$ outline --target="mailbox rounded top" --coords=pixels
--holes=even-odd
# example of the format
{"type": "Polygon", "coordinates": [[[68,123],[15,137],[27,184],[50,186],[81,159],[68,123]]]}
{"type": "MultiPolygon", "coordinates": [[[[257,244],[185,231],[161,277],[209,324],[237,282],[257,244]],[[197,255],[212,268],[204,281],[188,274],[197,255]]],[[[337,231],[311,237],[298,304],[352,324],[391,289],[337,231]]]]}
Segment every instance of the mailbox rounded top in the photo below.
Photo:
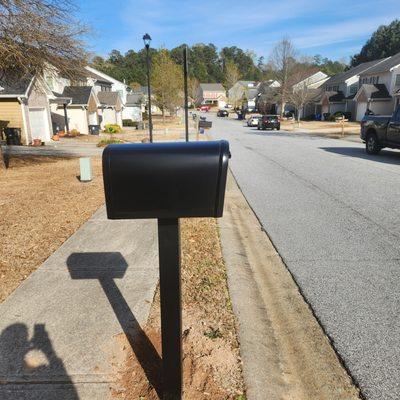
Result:
{"type": "Polygon", "coordinates": [[[112,219],[160,218],[203,217],[222,217],[228,162],[230,156],[228,141],[221,141],[181,142],[122,144],[108,145],[103,152],[103,171],[108,217],[112,219]]]}

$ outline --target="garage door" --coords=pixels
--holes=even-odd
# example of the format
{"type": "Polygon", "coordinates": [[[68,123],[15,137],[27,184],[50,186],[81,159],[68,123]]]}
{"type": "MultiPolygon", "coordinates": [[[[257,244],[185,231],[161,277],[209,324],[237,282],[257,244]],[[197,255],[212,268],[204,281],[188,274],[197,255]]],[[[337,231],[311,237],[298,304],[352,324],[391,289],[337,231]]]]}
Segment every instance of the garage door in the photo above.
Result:
{"type": "Polygon", "coordinates": [[[361,102],[357,104],[357,116],[356,120],[359,121],[361,121],[363,118],[367,109],[367,103],[365,102],[361,102]]]}
{"type": "Polygon", "coordinates": [[[39,108],[37,109],[29,109],[29,120],[31,131],[31,135],[32,139],[40,139],[43,141],[50,141],[49,129],[48,116],[46,110],[43,108],[39,108]]]}

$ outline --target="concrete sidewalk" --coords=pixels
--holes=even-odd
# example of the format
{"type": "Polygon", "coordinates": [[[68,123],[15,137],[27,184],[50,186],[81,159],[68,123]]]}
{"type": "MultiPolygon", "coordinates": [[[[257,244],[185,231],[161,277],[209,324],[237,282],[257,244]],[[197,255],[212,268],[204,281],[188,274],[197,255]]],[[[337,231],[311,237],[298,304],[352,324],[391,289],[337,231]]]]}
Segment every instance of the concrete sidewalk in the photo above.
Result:
{"type": "MultiPolygon", "coordinates": [[[[101,208],[92,218],[67,241],[0,306],[0,400],[101,400],[109,398],[110,388],[115,387],[119,369],[125,360],[119,340],[119,335],[124,332],[130,338],[137,337],[143,344],[144,334],[140,327],[146,322],[158,279],[158,262],[156,221],[110,221],[106,219],[105,209],[101,208]]],[[[153,351],[150,342],[145,340],[148,346],[147,351],[153,351]]],[[[139,351],[130,340],[134,351],[139,351]]]]}

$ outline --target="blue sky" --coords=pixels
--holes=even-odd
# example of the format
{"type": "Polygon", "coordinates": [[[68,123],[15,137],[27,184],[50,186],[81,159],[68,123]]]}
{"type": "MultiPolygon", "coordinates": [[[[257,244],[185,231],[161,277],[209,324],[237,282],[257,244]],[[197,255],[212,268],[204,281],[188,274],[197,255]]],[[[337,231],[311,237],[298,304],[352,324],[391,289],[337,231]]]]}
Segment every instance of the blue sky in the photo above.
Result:
{"type": "Polygon", "coordinates": [[[130,49],[138,50],[143,46],[142,35],[147,32],[153,37],[152,46],[172,48],[182,43],[213,43],[220,48],[224,46],[236,46],[255,51],[258,56],[268,57],[270,50],[278,40],[285,36],[291,39],[301,54],[308,55],[320,54],[333,59],[348,59],[350,55],[357,53],[373,31],[380,25],[389,23],[396,18],[400,18],[399,0],[260,0],[256,1],[234,0],[227,1],[217,0],[76,0],[80,8],[79,17],[92,26],[94,31],[88,42],[90,51],[105,56],[113,49],[119,50],[123,53],[130,49]]]}

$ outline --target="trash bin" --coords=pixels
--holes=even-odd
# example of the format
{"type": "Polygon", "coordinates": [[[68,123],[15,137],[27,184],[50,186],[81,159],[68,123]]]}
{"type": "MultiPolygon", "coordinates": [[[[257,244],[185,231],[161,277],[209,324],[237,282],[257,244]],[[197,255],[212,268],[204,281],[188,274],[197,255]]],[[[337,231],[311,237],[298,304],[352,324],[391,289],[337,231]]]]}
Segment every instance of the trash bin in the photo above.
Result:
{"type": "Polygon", "coordinates": [[[137,124],[137,130],[143,130],[144,128],[144,123],[141,121],[140,120],[137,124]]]}
{"type": "Polygon", "coordinates": [[[91,135],[99,135],[100,131],[100,125],[89,125],[89,131],[91,135]]]}
{"type": "Polygon", "coordinates": [[[19,128],[5,128],[4,131],[7,145],[21,145],[21,129],[19,128]]]}

